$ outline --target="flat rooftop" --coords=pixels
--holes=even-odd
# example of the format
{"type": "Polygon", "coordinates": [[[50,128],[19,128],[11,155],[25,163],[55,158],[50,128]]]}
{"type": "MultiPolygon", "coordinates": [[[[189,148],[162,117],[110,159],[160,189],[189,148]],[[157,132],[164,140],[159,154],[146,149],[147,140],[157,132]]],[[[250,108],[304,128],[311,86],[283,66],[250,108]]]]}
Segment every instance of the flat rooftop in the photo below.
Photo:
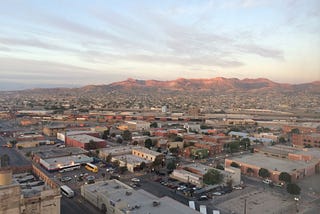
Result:
{"type": "Polygon", "coordinates": [[[97,132],[89,130],[79,130],[77,131],[67,131],[66,134],[68,136],[76,135],[87,134],[97,134],[97,132]]]}
{"type": "Polygon", "coordinates": [[[101,181],[94,184],[89,185],[85,185],[82,187],[86,192],[88,191],[95,195],[100,194],[106,198],[104,199],[110,201],[110,203],[114,203],[116,207],[123,211],[125,213],[140,213],[161,214],[165,213],[170,214],[193,214],[200,213],[179,202],[167,197],[159,198],[141,189],[139,190],[135,190],[119,181],[113,180],[108,181],[101,181]],[[154,206],[154,202],[158,202],[156,206],[154,206]]]}
{"type": "Polygon", "coordinates": [[[134,150],[148,154],[155,156],[158,156],[163,154],[146,148],[144,147],[134,147],[133,150],[134,150]]]}
{"type": "Polygon", "coordinates": [[[22,149],[26,152],[31,151],[37,155],[42,159],[46,159],[53,158],[57,157],[70,156],[70,154],[75,155],[85,154],[88,152],[82,148],[72,147],[59,148],[55,146],[40,146],[42,147],[28,148],[22,149]]]}
{"type": "Polygon", "coordinates": [[[153,162],[148,160],[147,160],[143,158],[140,158],[140,157],[129,154],[130,155],[124,155],[114,156],[113,158],[123,161],[127,161],[127,163],[134,164],[134,165],[138,165],[143,162],[148,163],[146,164],[153,162]]]}
{"type": "Polygon", "coordinates": [[[75,155],[62,157],[54,158],[45,159],[45,163],[46,162],[51,165],[55,165],[60,164],[62,166],[66,165],[70,165],[73,161],[73,163],[78,163],[91,162],[93,161],[92,157],[89,157],[85,155],[79,154],[81,155],[75,155]]]}
{"type": "Polygon", "coordinates": [[[308,166],[314,165],[314,164],[310,162],[300,161],[296,161],[285,159],[276,158],[257,153],[253,153],[255,154],[251,154],[245,155],[241,157],[234,157],[229,159],[232,160],[252,165],[254,165],[271,170],[275,170],[282,172],[286,171],[287,172],[291,172],[297,170],[295,169],[300,169],[305,168],[308,166]]]}
{"type": "Polygon", "coordinates": [[[100,149],[100,152],[107,154],[111,154],[115,155],[120,154],[130,154],[132,153],[132,149],[134,148],[138,148],[139,147],[131,146],[120,146],[116,147],[104,148],[100,149]]]}
{"type": "Polygon", "coordinates": [[[68,138],[72,139],[84,144],[91,142],[89,141],[99,142],[104,141],[103,139],[99,138],[84,134],[80,134],[82,135],[76,135],[68,136],[68,138]]]}

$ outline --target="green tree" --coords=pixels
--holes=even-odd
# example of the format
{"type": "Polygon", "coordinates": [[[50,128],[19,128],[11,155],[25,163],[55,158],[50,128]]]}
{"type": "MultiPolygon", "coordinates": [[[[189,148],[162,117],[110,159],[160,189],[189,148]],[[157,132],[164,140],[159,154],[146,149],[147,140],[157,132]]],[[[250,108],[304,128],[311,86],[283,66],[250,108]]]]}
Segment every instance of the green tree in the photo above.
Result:
{"type": "Polygon", "coordinates": [[[266,169],[264,168],[260,168],[259,172],[258,173],[260,177],[265,178],[269,177],[270,176],[270,172],[266,169]]]}
{"type": "Polygon", "coordinates": [[[216,167],[217,169],[224,170],[224,166],[220,164],[219,163],[216,167]]]}
{"type": "Polygon", "coordinates": [[[151,128],[158,128],[158,126],[157,122],[152,122],[150,125],[151,128]]]}
{"type": "Polygon", "coordinates": [[[170,161],[167,165],[167,169],[171,171],[175,169],[176,169],[176,163],[174,161],[170,161]]]}
{"type": "Polygon", "coordinates": [[[179,136],[175,137],[174,141],[178,142],[182,142],[183,140],[183,138],[179,136]]]}
{"type": "Polygon", "coordinates": [[[110,130],[108,129],[107,131],[106,129],[103,133],[102,138],[104,139],[108,139],[109,133],[110,135],[110,130]]]}
{"type": "Polygon", "coordinates": [[[153,147],[153,143],[151,139],[149,138],[145,140],[144,144],[146,148],[151,149],[149,148],[153,147]]]}
{"type": "Polygon", "coordinates": [[[245,150],[247,150],[250,146],[250,139],[248,138],[245,138],[241,139],[239,144],[240,144],[241,147],[245,150]]]}
{"type": "Polygon", "coordinates": [[[231,153],[238,152],[239,150],[239,143],[237,142],[233,142],[229,144],[229,148],[231,153]]]}
{"type": "Polygon", "coordinates": [[[290,133],[293,134],[300,134],[300,130],[297,128],[295,128],[291,130],[290,133]]]}
{"type": "Polygon", "coordinates": [[[128,141],[130,141],[132,138],[132,134],[129,130],[125,130],[122,134],[123,140],[128,141]]]}
{"type": "Polygon", "coordinates": [[[236,168],[240,168],[240,165],[238,163],[234,162],[233,162],[229,165],[236,168]]]}
{"type": "Polygon", "coordinates": [[[96,149],[97,148],[97,144],[94,140],[90,140],[87,146],[88,151],[89,150],[96,149]]]}
{"type": "Polygon", "coordinates": [[[287,142],[286,141],[284,137],[282,136],[278,139],[279,143],[283,144],[287,142]]]}
{"type": "Polygon", "coordinates": [[[287,192],[290,194],[295,195],[299,195],[301,191],[301,189],[298,185],[293,183],[289,183],[288,185],[287,183],[287,192]]]}
{"type": "Polygon", "coordinates": [[[204,183],[209,185],[218,184],[222,182],[223,176],[220,172],[214,169],[209,169],[205,175],[204,173],[203,180],[204,183]]]}
{"type": "Polygon", "coordinates": [[[254,173],[254,170],[253,169],[249,167],[249,169],[248,167],[246,171],[249,175],[250,174],[254,173]]]}
{"type": "Polygon", "coordinates": [[[285,172],[281,172],[279,176],[279,180],[283,181],[287,183],[291,183],[291,175],[289,173],[285,172]]]}

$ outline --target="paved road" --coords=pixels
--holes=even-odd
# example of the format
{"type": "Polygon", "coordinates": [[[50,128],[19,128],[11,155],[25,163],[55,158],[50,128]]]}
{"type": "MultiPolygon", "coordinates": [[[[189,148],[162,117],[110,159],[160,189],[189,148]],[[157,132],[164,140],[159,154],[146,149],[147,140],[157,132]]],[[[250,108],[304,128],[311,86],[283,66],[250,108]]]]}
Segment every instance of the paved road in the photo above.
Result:
{"type": "Polygon", "coordinates": [[[73,198],[69,198],[62,196],[61,201],[61,214],[78,214],[82,213],[93,214],[99,214],[103,213],[101,212],[96,208],[92,205],[86,201],[81,197],[79,192],[76,192],[76,196],[73,198]]]}

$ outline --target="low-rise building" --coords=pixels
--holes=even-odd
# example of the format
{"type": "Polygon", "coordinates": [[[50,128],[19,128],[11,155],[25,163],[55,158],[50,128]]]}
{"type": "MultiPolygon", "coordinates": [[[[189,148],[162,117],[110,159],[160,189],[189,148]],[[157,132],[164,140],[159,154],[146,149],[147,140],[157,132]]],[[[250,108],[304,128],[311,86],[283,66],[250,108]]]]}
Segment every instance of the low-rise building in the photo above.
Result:
{"type": "Polygon", "coordinates": [[[57,137],[57,133],[60,132],[65,132],[66,127],[65,126],[61,126],[61,125],[59,126],[52,126],[44,127],[43,130],[43,134],[45,134],[47,136],[53,137],[57,137]]]}
{"type": "Polygon", "coordinates": [[[156,159],[160,160],[164,159],[164,155],[161,153],[148,149],[144,147],[134,147],[132,150],[132,155],[138,156],[146,160],[152,161],[153,163],[156,159]]]}
{"type": "Polygon", "coordinates": [[[148,213],[159,214],[168,213],[181,214],[193,214],[200,213],[168,197],[159,198],[141,189],[139,190],[135,190],[123,183],[117,180],[110,180],[108,181],[99,181],[94,184],[86,185],[81,186],[81,195],[88,201],[104,213],[126,214],[129,213],[148,213]]]}
{"type": "Polygon", "coordinates": [[[76,164],[82,164],[89,163],[93,162],[93,158],[85,155],[73,155],[69,156],[55,158],[41,159],[40,160],[39,162],[41,166],[42,166],[48,171],[56,171],[66,167],[72,166],[76,164]]]}
{"type": "Polygon", "coordinates": [[[292,144],[297,147],[311,147],[320,148],[320,133],[309,133],[305,134],[293,134],[292,137],[292,144]]]}
{"type": "Polygon", "coordinates": [[[95,137],[88,135],[84,134],[82,135],[76,135],[68,136],[66,137],[66,141],[65,143],[67,146],[76,147],[82,148],[87,150],[94,149],[105,148],[106,146],[106,141],[103,139],[95,137]]]}
{"type": "Polygon", "coordinates": [[[169,176],[173,178],[186,183],[190,183],[195,185],[199,187],[203,187],[204,185],[203,180],[203,176],[211,169],[213,169],[219,171],[223,176],[223,180],[220,185],[227,185],[230,183],[233,185],[239,185],[241,181],[241,174],[240,169],[235,168],[233,167],[229,167],[224,170],[217,169],[212,167],[196,163],[198,164],[190,164],[179,167],[179,169],[175,169],[169,176]]]}
{"type": "Polygon", "coordinates": [[[140,157],[129,154],[125,155],[112,156],[111,162],[119,161],[119,166],[122,167],[126,166],[129,172],[134,172],[141,169],[140,168],[140,167],[143,162],[147,165],[149,165],[153,162],[140,157]]]}
{"type": "Polygon", "coordinates": [[[279,182],[279,176],[281,172],[286,172],[290,174],[292,181],[296,181],[308,176],[315,174],[317,166],[319,166],[319,160],[314,159],[309,161],[303,160],[295,160],[297,161],[271,156],[267,156],[263,154],[258,153],[250,154],[240,157],[236,157],[225,159],[225,167],[229,167],[233,162],[237,163],[240,167],[241,173],[256,177],[259,177],[259,170],[262,168],[269,170],[271,180],[277,183],[279,182]]]}

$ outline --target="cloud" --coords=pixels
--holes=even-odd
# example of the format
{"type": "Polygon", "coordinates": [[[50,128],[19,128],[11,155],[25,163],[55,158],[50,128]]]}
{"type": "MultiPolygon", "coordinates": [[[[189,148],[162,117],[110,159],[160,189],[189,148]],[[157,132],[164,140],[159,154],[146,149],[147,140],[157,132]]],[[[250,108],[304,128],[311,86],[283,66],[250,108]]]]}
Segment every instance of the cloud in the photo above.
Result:
{"type": "Polygon", "coordinates": [[[257,45],[251,44],[247,44],[243,45],[237,45],[238,50],[245,53],[253,54],[258,55],[262,57],[269,58],[282,61],[283,59],[284,61],[284,55],[283,51],[275,49],[267,48],[262,47],[257,45]]]}

